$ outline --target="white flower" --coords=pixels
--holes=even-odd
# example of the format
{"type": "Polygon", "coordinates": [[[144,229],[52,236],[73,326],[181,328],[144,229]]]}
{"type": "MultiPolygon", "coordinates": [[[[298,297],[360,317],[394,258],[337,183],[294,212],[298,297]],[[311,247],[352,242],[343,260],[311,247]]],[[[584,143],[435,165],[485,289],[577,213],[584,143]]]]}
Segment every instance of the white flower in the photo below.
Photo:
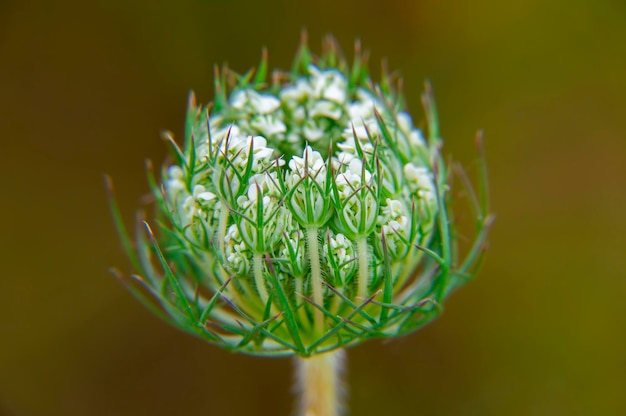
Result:
{"type": "Polygon", "coordinates": [[[301,135],[295,132],[291,132],[286,135],[285,140],[290,143],[300,143],[301,141],[301,135]]]}
{"type": "Polygon", "coordinates": [[[406,216],[401,216],[397,221],[395,220],[390,221],[389,223],[382,226],[382,230],[388,239],[392,239],[399,234],[406,234],[406,229],[408,224],[408,220],[406,216]]]}
{"type": "Polygon", "coordinates": [[[226,142],[232,142],[234,137],[238,137],[242,135],[241,131],[238,125],[231,124],[226,126],[211,126],[212,128],[211,134],[214,148],[213,150],[218,150],[223,151],[225,147],[226,142]]]}
{"type": "Polygon", "coordinates": [[[271,172],[267,170],[262,173],[252,175],[250,178],[246,194],[248,196],[239,196],[238,203],[242,208],[247,209],[251,207],[256,207],[259,197],[261,197],[264,208],[269,213],[275,206],[276,201],[280,200],[281,192],[276,176],[276,172],[271,172]]]}
{"type": "Polygon", "coordinates": [[[419,197],[425,200],[430,207],[436,207],[436,191],[433,179],[432,174],[426,167],[418,167],[411,163],[409,163],[404,166],[403,170],[409,186],[412,191],[417,193],[419,197]]]}
{"type": "Polygon", "coordinates": [[[356,138],[360,140],[365,141],[369,139],[368,129],[366,127],[363,123],[354,123],[349,127],[343,130],[342,137],[347,140],[356,138]]]}
{"type": "Polygon", "coordinates": [[[248,261],[249,252],[246,247],[241,238],[238,227],[234,224],[229,226],[224,237],[225,246],[226,266],[233,271],[239,273],[245,273],[249,268],[248,261]]]}
{"type": "Polygon", "coordinates": [[[381,208],[381,214],[378,219],[378,223],[382,225],[382,230],[386,236],[399,233],[405,234],[409,225],[408,215],[407,217],[408,210],[404,202],[399,200],[394,200],[387,198],[384,205],[381,208]]]}
{"type": "Polygon", "coordinates": [[[412,130],[411,130],[408,136],[409,142],[410,144],[418,146],[424,146],[426,145],[426,141],[420,129],[414,129],[412,130]]]}
{"type": "Polygon", "coordinates": [[[367,142],[374,139],[381,134],[380,128],[376,119],[368,119],[364,120],[352,121],[351,125],[345,129],[342,134],[342,137],[347,140],[354,139],[355,135],[360,141],[367,142]]]}
{"type": "Polygon", "coordinates": [[[335,234],[330,231],[328,237],[324,245],[324,250],[326,254],[327,263],[330,271],[338,281],[337,286],[343,286],[349,278],[356,272],[357,266],[355,259],[355,249],[353,243],[342,233],[335,234]]]}
{"type": "MultiPolygon", "coordinates": [[[[353,137],[349,137],[343,141],[338,143],[337,147],[344,152],[350,153],[356,156],[358,155],[356,143],[353,137]]],[[[359,142],[362,151],[366,154],[373,154],[374,146],[371,142],[367,141],[368,142],[359,142]]]]}
{"type": "Polygon", "coordinates": [[[409,211],[405,203],[401,200],[394,200],[387,198],[384,205],[381,207],[381,211],[378,218],[379,232],[376,236],[375,243],[378,249],[381,253],[385,250],[393,259],[405,256],[412,242],[408,240],[411,234],[411,222],[408,216],[409,211]],[[386,241],[386,248],[383,244],[383,234],[386,241]]]}
{"type": "Polygon", "coordinates": [[[348,169],[338,175],[335,182],[340,193],[343,198],[349,197],[357,189],[363,184],[368,184],[371,178],[371,174],[367,169],[363,169],[363,165],[361,160],[357,158],[352,158],[348,164],[348,169]]]}
{"type": "Polygon", "coordinates": [[[347,84],[344,76],[339,72],[335,70],[320,70],[312,64],[309,68],[311,76],[311,84],[316,97],[326,99],[341,104],[345,103],[347,95],[347,84]]]}
{"type": "Polygon", "coordinates": [[[216,196],[213,192],[206,191],[206,188],[202,185],[195,185],[193,191],[193,196],[196,200],[209,201],[210,201],[216,198],[216,196]]]}
{"type": "Polygon", "coordinates": [[[301,107],[298,107],[293,110],[292,117],[293,121],[297,123],[302,123],[305,119],[306,121],[306,112],[304,108],[304,107],[299,106],[301,107]]]}
{"type": "Polygon", "coordinates": [[[184,200],[182,206],[182,210],[181,214],[182,225],[186,226],[191,223],[192,219],[198,214],[198,210],[196,201],[193,196],[187,196],[184,200]]]}
{"type": "Polygon", "coordinates": [[[280,100],[286,103],[290,106],[295,106],[298,102],[300,103],[304,101],[313,94],[313,90],[307,80],[300,78],[294,85],[283,88],[279,94],[280,100]]]}
{"type": "Polygon", "coordinates": [[[223,142],[221,146],[222,149],[221,154],[222,157],[226,156],[236,166],[242,168],[247,165],[249,157],[253,156],[253,169],[259,169],[259,165],[268,165],[274,160],[274,153],[273,149],[267,146],[267,140],[261,136],[249,136],[247,137],[231,134],[228,141],[223,142]],[[252,148],[252,155],[249,154],[251,146],[252,148]]]}
{"type": "Polygon", "coordinates": [[[359,88],[356,93],[357,97],[355,101],[350,103],[347,107],[347,111],[350,119],[353,120],[367,119],[375,117],[374,108],[382,108],[382,107],[378,99],[373,95],[362,88],[359,88]]]}
{"type": "Polygon", "coordinates": [[[238,228],[235,224],[231,224],[228,228],[225,236],[224,237],[225,242],[230,245],[231,243],[234,244],[232,245],[237,244],[241,241],[241,237],[240,237],[238,228]]]}
{"type": "Polygon", "coordinates": [[[294,155],[288,165],[292,172],[299,177],[304,177],[307,170],[310,175],[320,177],[320,176],[325,176],[325,161],[319,152],[312,149],[311,146],[306,146],[303,152],[303,156],[299,157],[294,155]]]}
{"type": "Polygon", "coordinates": [[[178,165],[173,165],[168,168],[168,175],[169,179],[166,181],[166,189],[169,194],[173,195],[178,193],[186,188],[184,180],[184,171],[178,165]]]}
{"type": "Polygon", "coordinates": [[[432,175],[429,170],[425,167],[421,166],[416,166],[412,163],[408,163],[404,166],[403,171],[408,182],[416,186],[417,188],[429,190],[433,190],[434,188],[432,179],[432,175]]]}
{"type": "Polygon", "coordinates": [[[288,221],[286,221],[288,231],[283,232],[283,240],[284,244],[280,252],[281,258],[285,260],[280,266],[293,275],[298,277],[303,275],[307,271],[306,264],[308,259],[305,255],[306,251],[305,238],[305,234],[294,219],[291,216],[288,221]]]}
{"type": "Polygon", "coordinates": [[[333,165],[337,170],[341,170],[343,166],[347,166],[350,162],[351,160],[355,158],[354,146],[351,147],[352,151],[342,151],[338,153],[337,154],[333,161],[333,165]]]}
{"type": "Polygon", "coordinates": [[[339,233],[334,238],[332,237],[329,238],[329,244],[340,263],[341,264],[351,259],[348,255],[348,249],[352,249],[352,245],[350,241],[343,234],[339,233]]]}
{"type": "Polygon", "coordinates": [[[399,218],[407,213],[407,209],[403,201],[387,198],[384,205],[382,205],[381,210],[381,214],[379,217],[379,222],[386,222],[390,220],[394,220],[399,218]]]}
{"type": "Polygon", "coordinates": [[[302,132],[307,141],[316,142],[323,138],[325,133],[323,129],[319,128],[312,120],[309,120],[302,129],[302,132]]]}
{"type": "Polygon", "coordinates": [[[339,120],[342,114],[342,108],[337,104],[333,102],[324,100],[320,100],[315,102],[314,106],[309,110],[309,117],[326,117],[335,120],[339,120]]]}
{"type": "Polygon", "coordinates": [[[250,90],[239,90],[233,94],[230,100],[230,104],[235,108],[238,109],[242,109],[248,104],[249,100],[248,91],[250,90]]]}
{"type": "Polygon", "coordinates": [[[280,106],[280,101],[272,95],[266,94],[261,94],[251,89],[243,89],[235,92],[231,98],[230,102],[233,108],[241,110],[247,110],[251,113],[262,114],[269,114],[277,110],[280,106]]]}
{"type": "Polygon", "coordinates": [[[404,133],[409,133],[413,128],[413,123],[410,115],[406,112],[401,112],[396,115],[398,126],[404,133]]]}
{"type": "Polygon", "coordinates": [[[287,129],[285,125],[281,120],[276,117],[272,115],[263,115],[254,118],[251,123],[251,127],[255,129],[263,136],[268,137],[276,135],[281,133],[285,133],[287,129]]]}

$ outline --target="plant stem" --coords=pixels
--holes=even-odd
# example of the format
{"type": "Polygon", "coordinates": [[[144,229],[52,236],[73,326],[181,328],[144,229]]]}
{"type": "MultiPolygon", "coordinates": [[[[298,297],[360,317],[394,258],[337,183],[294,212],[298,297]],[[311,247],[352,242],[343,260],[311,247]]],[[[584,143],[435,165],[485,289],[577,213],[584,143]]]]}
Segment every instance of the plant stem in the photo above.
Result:
{"type": "MultiPolygon", "coordinates": [[[[315,226],[310,226],[306,228],[308,250],[311,272],[311,285],[313,302],[322,307],[324,306],[320,260],[320,254],[318,236],[318,228],[315,226]]],[[[317,308],[314,309],[314,329],[318,337],[323,331],[323,312],[317,308]]]]}
{"type": "Polygon", "coordinates": [[[261,257],[261,254],[255,253],[253,257],[253,269],[256,288],[263,303],[267,303],[269,296],[265,283],[265,279],[263,273],[263,261],[261,257]]]}
{"type": "Polygon", "coordinates": [[[299,403],[298,416],[340,416],[343,412],[343,401],[345,394],[345,389],[342,377],[345,366],[345,350],[340,349],[306,358],[296,357],[297,384],[299,396],[299,403]]]}
{"type": "Polygon", "coordinates": [[[222,258],[221,260],[224,261],[225,259],[225,239],[228,222],[229,212],[227,208],[222,201],[222,206],[220,212],[219,220],[218,225],[218,230],[215,236],[220,254],[221,254],[222,258]]]}
{"type": "Polygon", "coordinates": [[[359,237],[356,242],[357,246],[358,266],[358,290],[357,292],[359,297],[364,298],[368,298],[368,286],[369,256],[367,242],[367,237],[359,237]]]}

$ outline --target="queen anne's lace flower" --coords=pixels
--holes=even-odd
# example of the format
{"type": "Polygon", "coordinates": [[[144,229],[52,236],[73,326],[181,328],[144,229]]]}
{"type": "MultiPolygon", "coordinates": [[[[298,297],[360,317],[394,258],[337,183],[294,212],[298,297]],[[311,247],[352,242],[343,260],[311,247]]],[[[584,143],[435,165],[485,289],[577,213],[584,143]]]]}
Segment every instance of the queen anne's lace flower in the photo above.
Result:
{"type": "MultiPolygon", "coordinates": [[[[379,86],[370,79],[359,55],[352,70],[334,49],[314,61],[304,45],[291,75],[278,74],[270,86],[265,81],[265,61],[257,75],[238,76],[227,71],[216,81],[217,96],[213,106],[200,107],[191,98],[184,147],[175,151],[175,162],[164,170],[163,188],[153,183],[162,230],[151,245],[140,236],[137,256],[130,254],[169,321],[223,347],[255,354],[297,354],[305,356],[360,342],[371,337],[401,335],[416,329],[438,314],[443,297],[467,278],[452,271],[453,237],[445,206],[446,176],[439,154],[440,143],[431,95],[425,95],[429,141],[402,107],[402,100],[387,74],[379,86]],[[159,272],[152,259],[161,265],[159,272]]],[[[461,272],[469,273],[474,256],[461,272]]]]}

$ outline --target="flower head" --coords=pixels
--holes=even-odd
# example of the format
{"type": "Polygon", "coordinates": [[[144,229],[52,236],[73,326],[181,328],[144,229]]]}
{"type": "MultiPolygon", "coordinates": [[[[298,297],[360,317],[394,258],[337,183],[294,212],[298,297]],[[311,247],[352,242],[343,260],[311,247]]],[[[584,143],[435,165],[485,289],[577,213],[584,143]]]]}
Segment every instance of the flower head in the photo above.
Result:
{"type": "Polygon", "coordinates": [[[448,219],[446,169],[442,161],[434,102],[428,86],[424,98],[428,131],[428,141],[403,108],[402,97],[387,74],[378,85],[370,79],[358,48],[354,64],[349,68],[332,41],[321,58],[313,58],[305,45],[301,46],[292,73],[275,73],[272,84],[266,84],[266,58],[255,75],[239,76],[225,69],[217,78],[215,103],[202,107],[190,97],[185,142],[181,148],[174,144],[175,161],[164,168],[161,186],[151,179],[158,206],[158,233],[138,231],[135,252],[116,213],[117,222],[141,282],[154,299],[148,302],[168,321],[211,342],[232,350],[261,355],[295,354],[306,356],[357,343],[372,337],[401,336],[429,322],[440,312],[443,299],[472,275],[479,260],[488,220],[486,204],[475,204],[479,236],[465,261],[457,265],[453,223],[448,219]]]}

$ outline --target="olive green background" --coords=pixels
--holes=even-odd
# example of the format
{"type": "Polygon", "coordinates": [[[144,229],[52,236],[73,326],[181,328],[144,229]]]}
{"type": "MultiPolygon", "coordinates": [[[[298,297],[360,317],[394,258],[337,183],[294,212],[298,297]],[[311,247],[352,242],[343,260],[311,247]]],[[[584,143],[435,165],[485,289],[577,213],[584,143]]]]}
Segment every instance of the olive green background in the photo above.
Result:
{"type": "Polygon", "coordinates": [[[105,171],[114,178],[119,201],[129,222],[147,190],[143,169],[144,157],[161,163],[167,150],[159,135],[164,128],[181,135],[188,89],[193,88],[203,102],[212,98],[212,66],[226,61],[241,72],[258,62],[262,46],[268,46],[271,66],[288,67],[297,46],[300,29],[306,26],[314,51],[325,33],[334,33],[348,53],[356,36],[372,51],[372,70],[377,75],[381,57],[404,75],[410,111],[420,115],[419,95],[424,78],[432,80],[439,105],[446,152],[475,172],[474,132],[485,128],[495,222],[487,260],[478,278],[451,297],[441,318],[417,334],[389,342],[372,342],[349,350],[350,407],[353,415],[626,415],[626,4],[622,1],[545,0],[405,1],[177,1],[0,1],[0,415],[289,415],[292,409],[290,359],[258,359],[224,352],[167,326],[145,311],[106,270],[113,265],[129,271],[106,206],[102,176],[105,171]]]}

